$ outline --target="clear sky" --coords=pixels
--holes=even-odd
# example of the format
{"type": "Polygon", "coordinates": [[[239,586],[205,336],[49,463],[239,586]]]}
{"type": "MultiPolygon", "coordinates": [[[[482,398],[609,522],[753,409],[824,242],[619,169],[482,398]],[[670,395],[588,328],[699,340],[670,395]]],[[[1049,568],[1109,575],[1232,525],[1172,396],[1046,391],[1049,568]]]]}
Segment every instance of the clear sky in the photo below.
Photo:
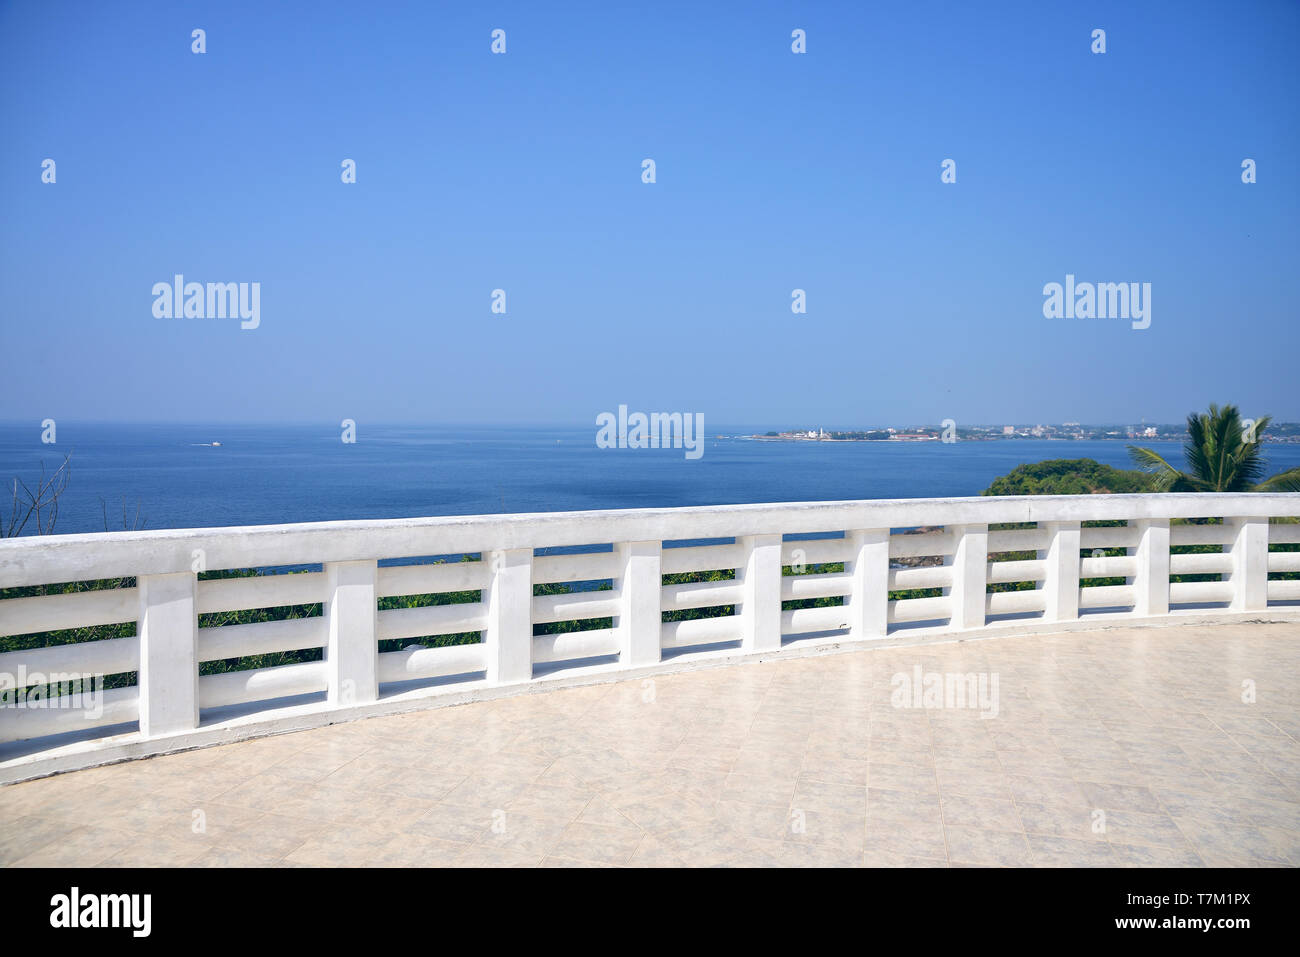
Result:
{"type": "Polygon", "coordinates": [[[623,403],[635,410],[703,412],[706,422],[839,427],[907,422],[1173,422],[1214,400],[1300,421],[1300,167],[1300,5],[1293,2],[941,3],[473,3],[35,2],[0,2],[0,419],[395,422],[588,424],[623,403]],[[1082,281],[1152,283],[1152,324],[1043,318],[1043,286],[1070,273],[1082,281]],[[248,331],[232,320],[155,318],[151,288],[178,273],[198,282],[261,282],[261,327],[248,331]],[[792,289],[807,290],[807,315],[790,312],[792,289]],[[1242,159],[1256,160],[1258,183],[1241,183],[1242,159]],[[790,52],[794,28],[807,31],[807,54],[790,52]],[[492,29],[506,30],[507,53],[490,52],[492,29]],[[957,183],[940,183],[942,160],[956,160],[957,183]],[[357,183],[340,182],[342,160],[356,160],[357,183]],[[207,53],[191,53],[193,28],[205,29],[207,53]],[[506,290],[506,315],[489,310],[495,288],[506,290]],[[1106,30],[1106,53],[1091,53],[1093,29],[1106,30]],[[56,160],[56,183],[41,183],[43,159],[56,160]],[[644,158],[655,159],[657,183],[641,182],[644,158]]]}

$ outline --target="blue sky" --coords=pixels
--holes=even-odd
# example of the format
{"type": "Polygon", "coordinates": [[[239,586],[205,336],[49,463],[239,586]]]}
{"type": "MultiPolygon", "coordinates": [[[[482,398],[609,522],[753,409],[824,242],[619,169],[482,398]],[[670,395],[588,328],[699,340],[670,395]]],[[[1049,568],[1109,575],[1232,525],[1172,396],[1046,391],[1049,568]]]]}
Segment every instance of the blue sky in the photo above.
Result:
{"type": "Polygon", "coordinates": [[[614,408],[702,412],[707,422],[838,427],[913,422],[1177,421],[1212,401],[1236,401],[1246,414],[1300,421],[1300,310],[1297,306],[1300,5],[1277,3],[535,4],[0,3],[0,287],[4,320],[1,420],[522,423],[585,425],[614,408]],[[153,317],[151,286],[180,272],[189,280],[261,282],[261,325],[153,317]],[[1083,280],[1151,282],[1153,324],[1044,318],[1042,286],[1070,273],[1083,280]],[[791,314],[791,289],[807,290],[808,314],[791,314]],[[490,313],[492,289],[506,289],[507,315],[490,313]],[[507,54],[490,53],[492,29],[506,29],[507,54]],[[807,54],[790,52],[792,29],[807,30],[807,54]],[[342,159],[357,161],[357,184],[340,183],[342,159]],[[1241,184],[1240,162],[1257,161],[1258,183],[1241,184]],[[957,161],[957,183],[939,182],[943,159],[957,161]],[[1106,30],[1107,53],[1090,52],[1092,29],[1106,30]],[[41,183],[41,161],[56,159],[57,183],[41,183]],[[206,29],[207,53],[191,53],[193,28],[206,29]],[[642,159],[656,160],[657,183],[641,183],[642,159]]]}

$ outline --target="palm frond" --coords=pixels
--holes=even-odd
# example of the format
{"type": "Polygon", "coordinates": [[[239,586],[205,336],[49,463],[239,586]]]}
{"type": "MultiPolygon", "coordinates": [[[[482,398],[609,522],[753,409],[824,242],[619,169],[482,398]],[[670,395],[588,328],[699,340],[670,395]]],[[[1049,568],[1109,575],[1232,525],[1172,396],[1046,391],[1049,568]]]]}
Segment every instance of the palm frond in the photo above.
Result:
{"type": "Polygon", "coordinates": [[[1142,470],[1151,474],[1153,490],[1161,492],[1179,490],[1177,486],[1183,485],[1188,478],[1154,450],[1129,445],[1129,453],[1135,464],[1142,470]]]}
{"type": "Polygon", "coordinates": [[[1300,466],[1273,476],[1255,486],[1253,491],[1270,492],[1300,492],[1300,466]]]}
{"type": "Polygon", "coordinates": [[[1212,403],[1206,413],[1194,413],[1188,416],[1188,439],[1183,448],[1188,469],[1187,476],[1197,491],[1248,491],[1259,482],[1265,471],[1259,436],[1270,420],[1267,416],[1256,422],[1252,441],[1247,442],[1238,407],[1230,404],[1221,406],[1212,403]]]}

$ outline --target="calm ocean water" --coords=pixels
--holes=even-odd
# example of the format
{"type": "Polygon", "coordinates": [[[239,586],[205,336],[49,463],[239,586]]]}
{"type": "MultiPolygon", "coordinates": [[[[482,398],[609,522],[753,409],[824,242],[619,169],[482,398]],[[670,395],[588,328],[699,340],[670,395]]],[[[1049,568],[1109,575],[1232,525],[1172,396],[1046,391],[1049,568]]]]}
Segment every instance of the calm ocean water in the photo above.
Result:
{"type": "MultiPolygon", "coordinates": [[[[103,500],[110,529],[121,529],[123,502],[133,516],[138,502],[147,529],[438,515],[898,497],[975,495],[1018,464],[1056,458],[1091,458],[1118,467],[1129,467],[1125,442],[1024,440],[956,443],[794,443],[711,437],[754,433],[759,428],[711,428],[702,459],[686,461],[682,450],[614,450],[595,447],[595,428],[564,430],[360,426],[356,444],[343,444],[338,428],[295,426],[82,425],[59,422],[56,445],[42,445],[36,425],[0,426],[0,477],[7,487],[15,475],[32,482],[43,460],[48,470],[72,453],[72,476],[61,504],[56,532],[104,531],[103,500]]],[[[1273,445],[1267,451],[1272,472],[1300,465],[1300,445],[1273,445]]],[[[1181,463],[1178,443],[1144,443],[1181,463]]]]}

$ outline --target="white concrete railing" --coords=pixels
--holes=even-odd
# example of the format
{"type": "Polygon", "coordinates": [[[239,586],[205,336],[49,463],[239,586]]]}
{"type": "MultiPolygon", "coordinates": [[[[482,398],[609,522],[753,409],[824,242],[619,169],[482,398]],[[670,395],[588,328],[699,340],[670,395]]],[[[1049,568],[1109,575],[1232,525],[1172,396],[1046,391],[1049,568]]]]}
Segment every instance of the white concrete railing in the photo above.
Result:
{"type": "Polygon", "coordinates": [[[567,679],[669,670],[697,662],[877,640],[896,635],[991,634],[1009,627],[1059,631],[1119,619],[1148,620],[1207,603],[1228,617],[1300,600],[1300,581],[1268,581],[1269,572],[1300,571],[1300,552],[1269,551],[1269,544],[1300,543],[1300,525],[1268,521],[1300,516],[1300,494],[1166,494],[895,500],[485,516],[57,536],[0,541],[0,588],[133,577],[136,586],[0,600],[0,637],[135,621],[136,636],[0,653],[0,675],[138,673],[137,685],[106,691],[99,717],[62,708],[0,708],[0,742],[30,742],[13,757],[0,754],[0,782],[42,768],[78,767],[95,750],[130,756],[404,707],[442,695],[477,696],[567,679]],[[200,614],[322,602],[321,617],[199,628],[200,614]],[[320,647],[322,661],[200,676],[200,662],[320,647]],[[479,590],[477,602],[378,611],[380,597],[479,590]],[[480,631],[478,644],[379,652],[378,641],[480,631]],[[322,565],[321,571],[202,581],[194,570],[199,557],[207,570],[322,565]],[[535,623],[612,618],[614,627],[534,637],[535,623]],[[608,581],[609,589],[534,596],[534,584],[608,581]],[[734,606],[734,614],[664,623],[664,611],[734,606]],[[663,585],[663,574],[731,570],[729,580],[663,585]],[[478,560],[380,566],[379,561],[464,553],[478,560]],[[787,575],[782,566],[843,562],[843,572],[787,575]],[[842,605],[782,610],[782,601],[841,596],[842,605]],[[889,601],[890,590],[941,588],[941,596],[889,601]],[[1220,581],[1170,584],[1170,574],[1217,573],[1220,581]],[[942,566],[899,567],[894,558],[941,556],[942,566]],[[1217,554],[1170,555],[1170,546],[1219,545],[1217,554]],[[988,583],[1034,582],[1033,590],[987,593],[988,583]],[[989,561],[990,554],[1035,551],[1033,561],[989,561]],[[1080,579],[1123,576],[1125,585],[1081,587],[1080,579]],[[538,555],[535,550],[585,546],[607,550],[538,555]],[[86,742],[88,727],[113,728],[113,738],[86,742]],[[1119,557],[1079,557],[1098,548],[1126,551],[1119,557]],[[1219,518],[1223,524],[1173,524],[1183,518],[1219,518]],[[1081,527],[1081,522],[1126,521],[1123,527],[1081,527]],[[943,528],[912,535],[890,530],[928,526],[943,528]],[[414,687],[409,682],[443,678],[436,686],[414,687]],[[1033,528],[989,528],[1009,523],[1035,523],[1033,528]]]}

